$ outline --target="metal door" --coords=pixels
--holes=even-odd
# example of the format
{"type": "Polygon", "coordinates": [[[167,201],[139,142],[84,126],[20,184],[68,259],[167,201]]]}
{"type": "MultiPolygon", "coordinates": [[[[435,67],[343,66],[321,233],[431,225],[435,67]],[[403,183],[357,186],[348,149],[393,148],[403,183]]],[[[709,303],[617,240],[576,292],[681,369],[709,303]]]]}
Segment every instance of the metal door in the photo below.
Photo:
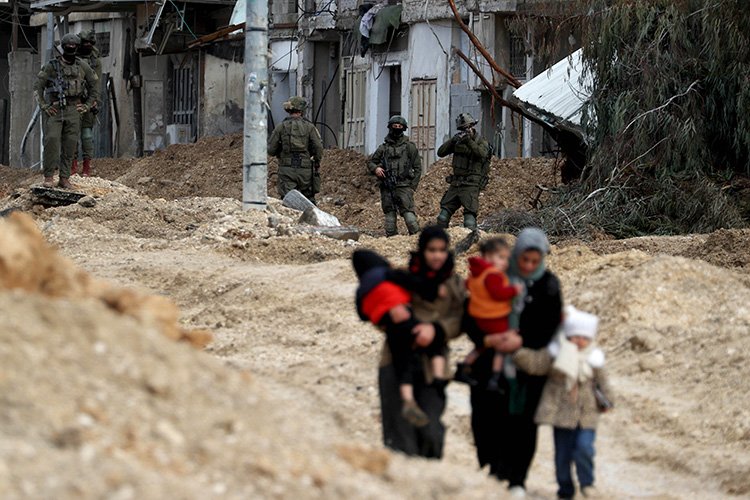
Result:
{"type": "MultiPolygon", "coordinates": [[[[344,58],[349,60],[349,67],[345,70],[344,75],[345,93],[343,141],[340,142],[344,148],[353,149],[364,154],[365,150],[365,113],[366,91],[366,68],[355,68],[351,67],[351,58],[344,58]]],[[[344,66],[346,69],[346,60],[344,66]]]]}
{"type": "Polygon", "coordinates": [[[422,167],[425,172],[435,160],[436,122],[437,79],[414,79],[411,85],[411,110],[409,123],[411,132],[411,140],[417,145],[422,161],[422,167]]]}
{"type": "Polygon", "coordinates": [[[173,124],[189,126],[190,132],[189,142],[195,141],[197,137],[197,85],[195,75],[196,59],[191,53],[178,56],[173,56],[170,61],[172,70],[171,79],[171,119],[169,123],[173,124]]]}

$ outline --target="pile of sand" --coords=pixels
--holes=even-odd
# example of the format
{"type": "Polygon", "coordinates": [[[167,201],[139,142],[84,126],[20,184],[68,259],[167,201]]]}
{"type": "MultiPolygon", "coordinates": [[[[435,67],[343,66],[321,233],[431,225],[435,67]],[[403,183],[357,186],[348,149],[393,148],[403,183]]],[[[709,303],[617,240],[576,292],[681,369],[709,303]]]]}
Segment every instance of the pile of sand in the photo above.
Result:
{"type": "Polygon", "coordinates": [[[600,342],[611,356],[611,368],[628,384],[620,389],[624,399],[622,404],[645,429],[646,433],[632,452],[638,460],[674,463],[697,475],[705,473],[705,463],[711,463],[711,470],[729,493],[750,494],[750,479],[746,473],[750,466],[747,453],[750,448],[750,395],[742,382],[750,378],[750,353],[747,348],[750,329],[750,284],[744,271],[716,267],[706,262],[663,254],[649,255],[637,249],[599,256],[586,247],[569,246],[553,252],[550,263],[564,283],[566,301],[601,316],[600,342]],[[726,455],[733,450],[742,450],[745,454],[728,461],[726,455]]]}
{"type": "Polygon", "coordinates": [[[4,401],[0,408],[0,491],[3,497],[72,498],[266,498],[420,497],[449,498],[459,495],[488,499],[498,488],[490,480],[467,469],[458,477],[451,476],[446,465],[415,462],[364,445],[324,439],[334,425],[327,417],[296,411],[268,398],[257,381],[246,372],[229,369],[207,355],[168,339],[181,330],[171,312],[176,310],[169,300],[121,290],[93,279],[49,248],[28,216],[14,214],[0,222],[0,314],[3,318],[4,347],[0,353],[0,382],[4,401]]]}

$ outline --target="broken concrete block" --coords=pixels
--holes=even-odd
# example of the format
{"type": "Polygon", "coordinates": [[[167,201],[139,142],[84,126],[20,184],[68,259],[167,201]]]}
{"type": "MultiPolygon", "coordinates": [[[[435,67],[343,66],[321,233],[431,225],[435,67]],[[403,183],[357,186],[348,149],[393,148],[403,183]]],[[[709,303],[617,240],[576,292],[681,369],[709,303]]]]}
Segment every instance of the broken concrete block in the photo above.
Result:
{"type": "Polygon", "coordinates": [[[284,197],[282,201],[282,205],[286,207],[291,208],[303,212],[310,207],[316,207],[308,198],[306,198],[303,194],[297,190],[290,190],[284,197]]]}
{"type": "Polygon", "coordinates": [[[350,226],[326,227],[320,226],[316,227],[308,226],[301,226],[296,229],[302,233],[307,233],[316,234],[342,241],[350,241],[348,240],[358,241],[361,234],[358,228],[350,226]]]}
{"type": "Polygon", "coordinates": [[[90,196],[85,196],[79,200],[77,202],[80,206],[88,208],[94,207],[97,203],[97,201],[94,197],[90,196]]]}
{"type": "Polygon", "coordinates": [[[308,224],[314,226],[333,227],[337,227],[341,226],[340,222],[335,216],[324,211],[314,206],[306,208],[299,220],[299,223],[304,224],[308,224]]]}

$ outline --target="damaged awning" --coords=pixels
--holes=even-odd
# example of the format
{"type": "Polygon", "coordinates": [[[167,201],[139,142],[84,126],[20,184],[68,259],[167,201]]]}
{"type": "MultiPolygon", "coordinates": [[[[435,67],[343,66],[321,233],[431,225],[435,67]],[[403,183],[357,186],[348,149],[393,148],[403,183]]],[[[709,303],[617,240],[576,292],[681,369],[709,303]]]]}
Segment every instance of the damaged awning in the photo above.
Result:
{"type": "Polygon", "coordinates": [[[364,13],[357,23],[361,37],[361,55],[364,55],[369,46],[385,44],[388,40],[388,33],[391,29],[395,30],[400,26],[401,20],[401,16],[403,8],[401,4],[395,5],[388,5],[383,2],[372,6],[364,13]]]}
{"type": "Polygon", "coordinates": [[[528,112],[554,127],[571,132],[585,140],[582,124],[582,111],[591,94],[591,79],[583,75],[582,50],[580,49],[575,52],[517,89],[513,94],[514,101],[528,112]]]}

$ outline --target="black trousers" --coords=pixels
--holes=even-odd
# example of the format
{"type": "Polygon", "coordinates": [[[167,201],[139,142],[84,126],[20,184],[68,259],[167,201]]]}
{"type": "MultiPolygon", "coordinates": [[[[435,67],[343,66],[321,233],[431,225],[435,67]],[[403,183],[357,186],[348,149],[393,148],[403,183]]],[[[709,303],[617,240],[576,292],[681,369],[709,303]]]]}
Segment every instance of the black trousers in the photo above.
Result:
{"type": "Polygon", "coordinates": [[[422,371],[422,353],[430,358],[444,354],[445,339],[442,330],[437,329],[435,337],[431,344],[425,347],[415,347],[414,343],[416,336],[411,332],[419,322],[413,317],[401,323],[393,323],[387,314],[381,322],[385,329],[387,344],[391,354],[398,381],[402,384],[414,384],[414,373],[422,371]]]}
{"type": "Polygon", "coordinates": [[[508,480],[510,486],[524,486],[529,469],[536,451],[537,435],[537,426],[534,422],[534,417],[545,379],[538,377],[531,377],[519,371],[517,382],[526,392],[526,403],[523,413],[512,416],[509,411],[508,390],[503,394],[486,390],[487,382],[491,373],[492,350],[488,350],[473,364],[473,372],[479,381],[478,385],[471,388],[471,401],[472,409],[471,426],[480,467],[489,465],[491,474],[502,480],[508,480]]]}
{"type": "Polygon", "coordinates": [[[399,390],[400,384],[393,363],[379,369],[379,384],[383,438],[384,445],[389,448],[409,455],[438,459],[442,458],[445,433],[445,428],[440,419],[445,409],[446,403],[444,388],[426,383],[424,373],[421,369],[412,372],[415,398],[418,405],[428,416],[430,421],[426,426],[418,428],[412,425],[401,417],[402,402],[399,390]]]}

